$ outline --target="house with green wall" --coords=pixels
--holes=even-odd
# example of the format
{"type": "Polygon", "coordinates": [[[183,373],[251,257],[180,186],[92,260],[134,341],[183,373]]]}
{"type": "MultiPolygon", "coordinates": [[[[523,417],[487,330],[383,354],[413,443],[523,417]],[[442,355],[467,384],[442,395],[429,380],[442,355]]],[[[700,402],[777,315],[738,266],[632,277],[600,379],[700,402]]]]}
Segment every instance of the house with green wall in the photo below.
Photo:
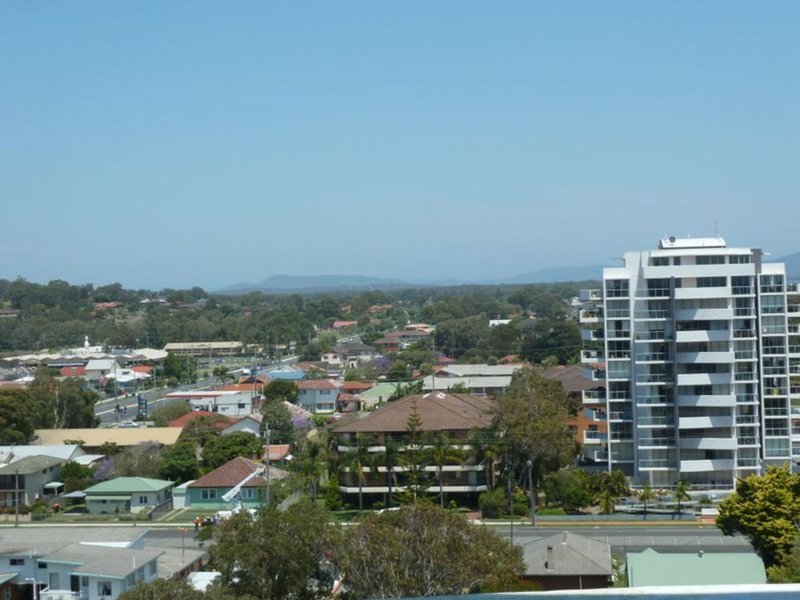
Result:
{"type": "Polygon", "coordinates": [[[94,514],[107,514],[137,512],[157,507],[171,499],[171,490],[174,484],[170,481],[138,477],[121,477],[102,482],[84,490],[87,512],[94,514]]]}
{"type": "MultiPolygon", "coordinates": [[[[234,505],[234,501],[226,501],[222,497],[241,483],[240,499],[243,507],[256,509],[262,506],[264,501],[267,483],[266,472],[267,467],[264,463],[241,457],[237,457],[211,472],[187,485],[185,505],[194,509],[202,509],[206,508],[210,511],[229,510],[234,505]]],[[[278,481],[285,478],[289,475],[286,471],[270,466],[269,471],[270,482],[278,481]]]]}

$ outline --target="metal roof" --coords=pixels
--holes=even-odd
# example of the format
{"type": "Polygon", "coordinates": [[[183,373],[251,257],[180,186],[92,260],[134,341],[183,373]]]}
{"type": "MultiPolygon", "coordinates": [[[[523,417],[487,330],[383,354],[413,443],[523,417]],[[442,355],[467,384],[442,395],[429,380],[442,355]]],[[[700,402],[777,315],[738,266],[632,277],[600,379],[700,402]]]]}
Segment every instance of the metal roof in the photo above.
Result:
{"type": "Polygon", "coordinates": [[[114,479],[102,482],[84,490],[89,499],[94,499],[97,494],[130,494],[144,492],[156,492],[167,488],[173,485],[172,481],[154,479],[139,477],[121,477],[114,479]]]}
{"type": "Polygon", "coordinates": [[[653,586],[753,584],[766,583],[765,567],[760,557],[753,553],[725,553],[717,552],[709,553],[701,551],[692,553],[660,553],[650,548],[641,553],[627,553],[627,564],[628,582],[630,587],[653,586]]]}
{"type": "Polygon", "coordinates": [[[565,531],[552,536],[527,543],[523,547],[526,575],[547,576],[580,575],[604,575],[609,576],[613,573],[611,546],[606,542],[565,531]]]}

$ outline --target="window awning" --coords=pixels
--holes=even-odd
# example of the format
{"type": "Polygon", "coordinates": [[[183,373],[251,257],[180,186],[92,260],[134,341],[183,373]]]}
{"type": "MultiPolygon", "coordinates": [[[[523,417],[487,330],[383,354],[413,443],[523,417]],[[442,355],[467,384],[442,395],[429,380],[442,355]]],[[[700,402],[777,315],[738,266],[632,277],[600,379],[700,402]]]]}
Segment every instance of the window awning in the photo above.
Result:
{"type": "Polygon", "coordinates": [[[54,481],[46,484],[44,486],[45,489],[56,489],[65,485],[63,482],[54,481]]]}
{"type": "Polygon", "coordinates": [[[121,496],[105,495],[86,495],[86,500],[91,501],[102,500],[120,502],[126,502],[130,501],[130,497],[121,496]]]}

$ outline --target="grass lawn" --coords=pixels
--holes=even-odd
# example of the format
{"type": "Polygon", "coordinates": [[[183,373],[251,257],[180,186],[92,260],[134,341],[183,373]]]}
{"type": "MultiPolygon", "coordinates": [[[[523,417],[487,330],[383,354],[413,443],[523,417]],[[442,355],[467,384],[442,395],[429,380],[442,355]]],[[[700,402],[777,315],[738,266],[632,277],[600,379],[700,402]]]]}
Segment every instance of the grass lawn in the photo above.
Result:
{"type": "Polygon", "coordinates": [[[158,522],[192,523],[196,517],[212,516],[217,511],[207,508],[189,508],[174,510],[157,519],[158,522]]]}

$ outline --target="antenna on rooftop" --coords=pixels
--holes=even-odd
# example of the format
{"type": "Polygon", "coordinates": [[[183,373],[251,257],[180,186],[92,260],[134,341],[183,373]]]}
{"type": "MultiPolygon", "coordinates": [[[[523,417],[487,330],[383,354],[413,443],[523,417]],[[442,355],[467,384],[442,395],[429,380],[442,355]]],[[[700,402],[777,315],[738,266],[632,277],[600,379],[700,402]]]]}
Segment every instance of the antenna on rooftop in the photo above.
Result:
{"type": "Polygon", "coordinates": [[[718,238],[719,238],[719,231],[718,224],[718,220],[719,219],[715,218],[715,237],[718,238]]]}

